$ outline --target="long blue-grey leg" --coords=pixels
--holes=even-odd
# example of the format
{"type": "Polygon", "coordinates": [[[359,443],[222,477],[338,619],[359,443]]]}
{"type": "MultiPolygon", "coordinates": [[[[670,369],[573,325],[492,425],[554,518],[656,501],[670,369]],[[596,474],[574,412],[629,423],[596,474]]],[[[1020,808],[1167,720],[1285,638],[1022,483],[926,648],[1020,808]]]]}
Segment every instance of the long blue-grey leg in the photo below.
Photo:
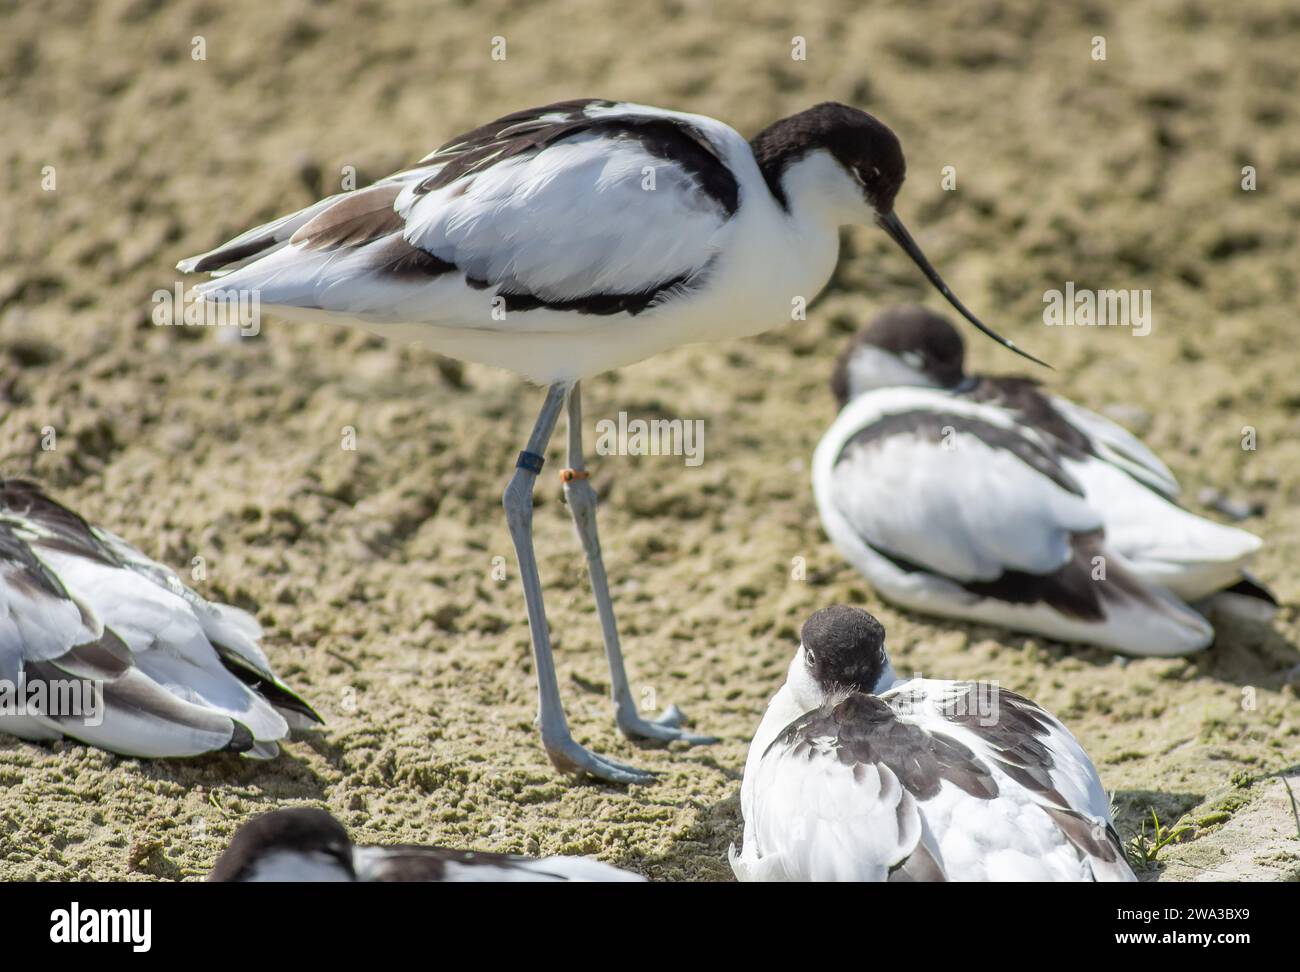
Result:
{"type": "Polygon", "coordinates": [[[573,740],[562,706],[545,613],[541,586],[532,539],[533,485],[544,463],[544,454],[569,390],[565,383],[548,387],[546,398],[525,449],[519,456],[515,472],[506,488],[503,499],[507,522],[515,548],[525,596],[538,684],[539,722],[543,744],[551,761],[560,772],[577,774],[586,773],[613,783],[646,783],[654,779],[653,774],[592,753],[573,740]]]}
{"type": "Polygon", "coordinates": [[[674,704],[653,721],[641,718],[627,678],[598,535],[596,512],[598,501],[597,495],[589,480],[584,458],[581,412],[580,385],[575,382],[568,394],[568,467],[562,474],[565,497],[586,555],[610,673],[612,698],[614,702],[618,727],[628,738],[663,741],[681,740],[694,744],[714,743],[717,739],[691,733],[679,728],[684,716],[674,704]]]}

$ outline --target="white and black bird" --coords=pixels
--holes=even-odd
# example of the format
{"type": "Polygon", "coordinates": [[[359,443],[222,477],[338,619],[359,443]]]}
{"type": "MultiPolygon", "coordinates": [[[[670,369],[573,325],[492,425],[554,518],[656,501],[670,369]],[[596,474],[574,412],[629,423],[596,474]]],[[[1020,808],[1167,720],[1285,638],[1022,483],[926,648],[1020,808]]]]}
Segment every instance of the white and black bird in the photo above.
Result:
{"type": "Polygon", "coordinates": [[[877,224],[917,263],[930,281],[976,326],[1010,348],[961,305],[930,265],[893,209],[906,170],[899,141],[886,125],[862,111],[828,102],[779,121],[749,140],[713,118],[640,105],[595,99],[568,101],[509,114],[452,140],[409,169],[250,230],[214,250],[180,262],[179,270],[217,275],[196,289],[210,300],[256,291],[263,306],[289,318],[361,326],[381,335],[418,342],[455,358],[509,369],[549,390],[505,494],[503,503],[520,565],[539,681],[539,720],[543,744],[556,768],[624,783],[647,782],[652,775],[586,750],[570,736],[557,684],[531,532],[532,492],[561,409],[568,411],[567,467],[560,476],[587,558],[607,653],[618,726],[631,739],[710,741],[683,731],[675,707],[657,722],[640,717],[627,680],[596,529],[595,498],[583,456],[579,381],[681,345],[757,334],[792,318],[792,307],[812,299],[829,280],[838,258],[840,225],[877,224]]]}
{"type": "Polygon", "coordinates": [[[261,628],[247,611],[208,601],[184,584],[175,572],[46,496],[35,484],[15,479],[0,480],[0,682],[7,687],[11,704],[0,711],[0,731],[35,741],[67,737],[120,754],[143,757],[182,757],[229,750],[260,758],[274,757],[290,729],[321,721],[308,704],[276,678],[260,645],[261,628]]]}
{"type": "Polygon", "coordinates": [[[269,812],[242,826],[208,875],[211,882],[645,882],[642,876],[588,858],[559,856],[542,858],[414,845],[355,846],[343,825],[323,809],[291,808],[269,812]]]}
{"type": "Polygon", "coordinates": [[[990,683],[896,677],[886,652],[884,628],[866,611],[838,605],[815,612],[803,626],[799,648],[752,741],[742,783],[743,851],[730,850],[732,869],[741,881],[1135,881],[1112,821],[1110,803],[1092,763],[1076,739],[1056,718],[1028,699],[990,683]]]}
{"type": "Polygon", "coordinates": [[[823,525],[834,544],[885,598],[910,609],[1080,642],[1136,655],[1177,656],[1208,647],[1215,634],[1207,618],[1187,604],[1226,592],[1219,602],[1251,603],[1269,611],[1277,602],[1245,569],[1261,542],[1255,535],[1199,517],[1177,505],[1178,484],[1166,466],[1134,436],[1110,420],[1040,388],[1033,379],[966,375],[962,338],[944,318],[917,306],[885,312],[857,335],[838,361],[831,385],[843,409],[815,450],[812,480],[823,525]]]}

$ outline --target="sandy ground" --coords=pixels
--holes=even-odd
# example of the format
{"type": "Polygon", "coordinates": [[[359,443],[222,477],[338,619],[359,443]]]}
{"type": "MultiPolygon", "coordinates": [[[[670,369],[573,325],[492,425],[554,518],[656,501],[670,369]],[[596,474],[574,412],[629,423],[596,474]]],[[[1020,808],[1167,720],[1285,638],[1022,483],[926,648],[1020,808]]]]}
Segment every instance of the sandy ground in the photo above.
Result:
{"type": "MultiPolygon", "coordinates": [[[[186,762],[124,760],[74,744],[35,746],[0,737],[0,876],[10,879],[192,878],[205,872],[241,821],[276,806],[325,805],[366,842],[427,841],[506,851],[589,854],[661,879],[730,879],[724,851],[740,834],[737,794],[747,742],[812,609],[838,600],[863,604],[885,621],[898,668],[945,676],[995,678],[1056,710],[1090,749],[1132,835],[1151,814],[1192,825],[1147,877],[1275,879],[1300,875],[1300,843],[1279,773],[1299,773],[1300,504],[1296,330],[1300,149],[1295,137],[1300,12],[1283,0],[1222,12],[1213,3],[822,3],[797,15],[775,0],[510,3],[236,2],[0,4],[4,232],[0,242],[0,472],[37,477],[66,502],[180,569],[204,557],[203,592],[255,610],[280,673],[319,707],[329,726],[265,764],[225,756],[186,762]],[[678,416],[706,421],[705,463],[691,469],[676,457],[600,458],[594,480],[605,499],[601,524],[633,681],[648,703],[677,702],[721,744],[695,750],[636,749],[613,730],[599,636],[579,549],[552,474],[538,488],[537,532],[566,705],[579,741],[662,773],[657,785],[630,790],[565,782],[552,771],[533,732],[534,689],[527,629],[498,497],[541,396],[505,373],[441,366],[434,355],[349,332],[269,321],[261,337],[231,345],[211,329],[152,327],[150,294],[176,285],[175,260],[336,188],[344,166],[377,178],[478,122],[526,105],[593,94],[716,114],[747,132],[819,100],[839,99],[877,112],[901,134],[911,168],[898,208],[958,293],[997,327],[1057,365],[1049,385],[1141,432],[1181,477],[1190,506],[1207,485],[1263,507],[1245,526],[1268,539],[1257,568],[1285,604],[1273,624],[1228,623],[1211,652],[1191,660],[1121,660],[986,628],[924,622],[882,604],[821,535],[806,462],[835,409],[825,380],[846,334],[887,303],[936,298],[879,232],[851,231],[839,273],[808,319],[747,342],[687,348],[588,383],[586,418],[678,416]],[[1080,286],[1150,288],[1156,312],[1153,333],[1043,327],[1041,295],[1071,279],[1080,286]],[[958,191],[940,190],[944,165],[956,166],[958,191]],[[790,59],[793,36],[807,38],[807,61],[790,59]],[[1256,167],[1258,190],[1241,190],[1244,165],[1256,167]],[[1107,38],[1107,60],[1090,57],[1095,34],[1107,38]],[[1257,429],[1258,449],[1240,448],[1245,425],[1257,429]],[[496,35],[507,38],[507,60],[490,58],[496,35]],[[340,448],[345,426],[357,429],[357,450],[340,448]]],[[[1018,371],[1020,362],[977,340],[976,366],[1018,371]]]]}

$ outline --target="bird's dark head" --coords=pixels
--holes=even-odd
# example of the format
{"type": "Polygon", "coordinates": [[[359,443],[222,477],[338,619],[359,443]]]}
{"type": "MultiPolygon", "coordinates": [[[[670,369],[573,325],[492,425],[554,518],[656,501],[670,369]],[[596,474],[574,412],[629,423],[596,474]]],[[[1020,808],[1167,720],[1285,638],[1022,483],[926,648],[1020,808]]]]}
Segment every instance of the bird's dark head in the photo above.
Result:
{"type": "Polygon", "coordinates": [[[792,665],[789,679],[800,703],[810,708],[819,706],[835,693],[846,690],[874,693],[880,692],[897,680],[885,649],[885,632],[883,626],[867,611],[843,605],[834,605],[815,612],[804,624],[801,633],[801,646],[792,665]]]}
{"type": "Polygon", "coordinates": [[[853,337],[838,359],[832,378],[831,387],[841,408],[850,400],[865,392],[885,387],[910,386],[954,388],[964,380],[964,341],[947,318],[921,306],[909,305],[887,310],[879,314],[853,337]]]}
{"type": "Polygon", "coordinates": [[[892,213],[895,198],[905,178],[906,165],[898,137],[885,124],[866,112],[836,102],[825,102],[774,123],[751,140],[751,146],[767,181],[777,199],[788,205],[783,178],[796,164],[824,152],[850,180],[853,194],[858,195],[874,214],[892,213]]]}
{"type": "Polygon", "coordinates": [[[208,876],[208,880],[214,882],[278,880],[347,881],[355,880],[351,841],[344,827],[326,811],[312,808],[288,808],[261,815],[241,827],[208,876]]]}
{"type": "Polygon", "coordinates": [[[1044,364],[983,324],[950,290],[895,212],[895,200],[907,170],[899,139],[884,123],[867,113],[839,103],[825,102],[774,123],[751,140],[750,146],[772,196],[787,213],[803,215],[831,228],[849,224],[874,224],[884,231],[916,264],[933,286],[978,330],[1015,352],[1040,364],[1044,364]]]}

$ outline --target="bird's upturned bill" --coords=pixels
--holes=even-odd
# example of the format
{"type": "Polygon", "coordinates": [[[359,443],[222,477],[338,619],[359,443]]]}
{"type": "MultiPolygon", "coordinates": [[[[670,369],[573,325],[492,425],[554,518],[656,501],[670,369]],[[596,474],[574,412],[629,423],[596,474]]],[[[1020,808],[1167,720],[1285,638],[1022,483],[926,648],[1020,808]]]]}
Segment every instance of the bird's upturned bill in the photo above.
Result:
{"type": "Polygon", "coordinates": [[[958,312],[983,333],[1012,351],[1038,364],[1051,369],[1050,365],[1020,348],[1013,342],[1004,338],[980,321],[953,293],[930,262],[896,214],[891,212],[878,218],[878,224],[918,266],[932,284],[958,312]]]}

